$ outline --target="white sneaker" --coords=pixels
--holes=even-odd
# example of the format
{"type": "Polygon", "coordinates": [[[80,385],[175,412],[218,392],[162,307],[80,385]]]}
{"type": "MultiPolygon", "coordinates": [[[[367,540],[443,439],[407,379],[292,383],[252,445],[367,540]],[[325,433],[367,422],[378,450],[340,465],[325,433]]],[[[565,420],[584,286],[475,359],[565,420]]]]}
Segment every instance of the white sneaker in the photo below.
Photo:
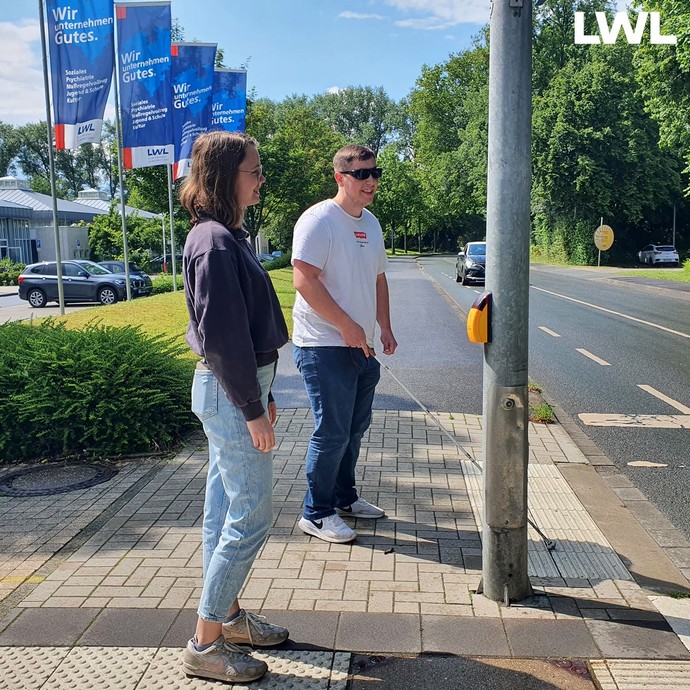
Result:
{"type": "Polygon", "coordinates": [[[377,506],[370,503],[364,499],[358,498],[354,503],[349,506],[335,509],[342,515],[351,516],[350,517],[376,519],[385,516],[385,511],[377,506]]]}
{"type": "Polygon", "coordinates": [[[305,533],[328,542],[337,543],[344,543],[352,541],[357,537],[357,533],[346,524],[339,516],[335,514],[318,520],[312,520],[302,517],[298,523],[299,528],[305,533]]]}

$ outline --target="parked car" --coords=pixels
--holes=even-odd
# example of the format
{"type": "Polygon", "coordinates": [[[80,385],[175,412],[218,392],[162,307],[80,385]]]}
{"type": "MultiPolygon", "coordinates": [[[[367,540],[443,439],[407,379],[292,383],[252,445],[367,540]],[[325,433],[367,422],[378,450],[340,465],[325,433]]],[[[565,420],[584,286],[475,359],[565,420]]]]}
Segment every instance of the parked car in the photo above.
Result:
{"type": "Polygon", "coordinates": [[[269,263],[275,260],[277,258],[276,257],[270,254],[263,253],[259,253],[258,252],[257,257],[260,263],[264,264],[269,263]]]}
{"type": "MultiPolygon", "coordinates": [[[[130,279],[134,278],[137,282],[132,281],[132,290],[133,296],[147,296],[153,293],[153,287],[151,279],[138,265],[130,261],[129,266],[130,279]]],[[[110,260],[97,263],[113,273],[124,275],[125,271],[125,261],[110,260]]]]}
{"type": "MultiPolygon", "coordinates": [[[[104,305],[111,304],[126,298],[126,285],[124,275],[117,275],[94,262],[83,260],[62,261],[63,286],[65,302],[98,302],[104,305]]],[[[21,299],[27,300],[32,307],[38,308],[43,307],[49,302],[58,300],[57,262],[44,262],[28,265],[18,278],[19,289],[18,294],[21,299]]],[[[140,285],[141,281],[131,277],[132,292],[140,285]]]]}
{"type": "Polygon", "coordinates": [[[479,242],[468,242],[458,254],[456,262],[456,281],[464,285],[472,281],[485,283],[486,242],[483,241],[479,242]]]}
{"type": "Polygon", "coordinates": [[[658,264],[666,264],[679,265],[679,255],[675,247],[671,245],[650,244],[638,252],[638,259],[641,264],[653,265],[658,264]]]}

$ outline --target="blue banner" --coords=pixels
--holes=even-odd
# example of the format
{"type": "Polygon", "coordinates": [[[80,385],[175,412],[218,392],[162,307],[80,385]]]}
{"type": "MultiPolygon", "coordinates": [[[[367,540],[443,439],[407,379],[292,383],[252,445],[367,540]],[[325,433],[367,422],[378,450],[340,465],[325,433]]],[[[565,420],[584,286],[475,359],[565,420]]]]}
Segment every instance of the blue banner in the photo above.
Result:
{"type": "Polygon", "coordinates": [[[188,175],[190,169],[192,145],[198,136],[211,128],[211,122],[216,44],[190,43],[175,43],[173,47],[173,128],[175,147],[174,180],[188,175]]]}
{"type": "Polygon", "coordinates": [[[172,67],[171,48],[171,12],[170,1],[164,2],[118,2],[116,6],[118,49],[117,61],[120,92],[120,109],[122,121],[123,153],[125,167],[130,169],[174,163],[172,121],[171,72],[172,67]]]}
{"type": "Polygon", "coordinates": [[[48,40],[50,55],[52,91],[56,145],[57,149],[76,149],[80,144],[100,142],[103,116],[112,80],[114,31],[113,0],[47,0],[48,40]]]}
{"type": "Polygon", "coordinates": [[[246,70],[233,70],[216,68],[214,80],[211,129],[218,129],[235,132],[245,132],[246,126],[247,75],[246,70]]]}

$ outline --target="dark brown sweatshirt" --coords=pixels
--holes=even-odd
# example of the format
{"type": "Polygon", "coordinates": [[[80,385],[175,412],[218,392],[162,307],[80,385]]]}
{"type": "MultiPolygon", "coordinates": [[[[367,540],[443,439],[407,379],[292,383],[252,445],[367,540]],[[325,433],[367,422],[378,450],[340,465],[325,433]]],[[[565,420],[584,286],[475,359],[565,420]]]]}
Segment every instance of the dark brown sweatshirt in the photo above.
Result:
{"type": "Polygon", "coordinates": [[[260,389],[257,377],[257,368],[277,361],[279,348],[288,341],[288,331],[270,278],[259,262],[247,239],[249,235],[245,230],[229,230],[215,220],[205,219],[193,227],[186,240],[183,256],[183,271],[185,295],[190,319],[186,338],[191,350],[204,359],[230,401],[241,410],[247,422],[260,417],[265,411],[260,399],[260,389]]]}

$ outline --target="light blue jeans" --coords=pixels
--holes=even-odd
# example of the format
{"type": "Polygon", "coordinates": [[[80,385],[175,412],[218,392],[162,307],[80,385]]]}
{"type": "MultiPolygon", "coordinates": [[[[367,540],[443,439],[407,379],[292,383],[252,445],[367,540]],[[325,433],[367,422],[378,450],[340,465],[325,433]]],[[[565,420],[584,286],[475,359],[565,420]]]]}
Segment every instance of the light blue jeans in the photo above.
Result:
{"type": "MultiPolygon", "coordinates": [[[[209,457],[202,532],[203,544],[203,588],[197,615],[206,621],[225,622],[229,609],[241,590],[253,562],[267,535],[272,523],[272,453],[262,453],[254,447],[242,412],[230,402],[211,371],[196,369],[192,387],[192,410],[201,421],[208,440],[209,457]]],[[[258,375],[264,408],[268,408],[267,398],[275,372],[275,364],[258,368],[258,375]]]]}

